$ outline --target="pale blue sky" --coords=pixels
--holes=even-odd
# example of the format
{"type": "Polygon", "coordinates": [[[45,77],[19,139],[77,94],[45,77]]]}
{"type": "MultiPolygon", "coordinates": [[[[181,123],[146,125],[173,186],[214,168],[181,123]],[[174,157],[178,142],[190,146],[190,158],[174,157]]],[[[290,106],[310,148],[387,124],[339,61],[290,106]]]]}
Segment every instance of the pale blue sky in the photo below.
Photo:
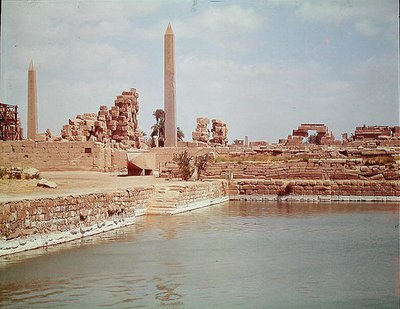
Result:
{"type": "Polygon", "coordinates": [[[266,140],[273,142],[285,137],[302,122],[326,123],[339,139],[342,132],[352,132],[357,125],[396,125],[399,121],[398,90],[398,2],[394,0],[292,1],[288,0],[232,1],[59,1],[7,1],[2,1],[1,101],[19,105],[24,128],[26,121],[27,70],[31,58],[37,70],[39,113],[39,130],[43,132],[47,128],[58,134],[63,124],[80,112],[97,112],[99,105],[113,105],[114,98],[124,90],[134,87],[140,92],[139,127],[148,134],[154,121],[152,111],[163,106],[163,35],[168,23],[172,24],[175,34],[176,52],[177,120],[189,140],[195,127],[195,117],[205,116],[220,119],[228,123],[230,141],[248,135],[251,140],[266,140]]]}

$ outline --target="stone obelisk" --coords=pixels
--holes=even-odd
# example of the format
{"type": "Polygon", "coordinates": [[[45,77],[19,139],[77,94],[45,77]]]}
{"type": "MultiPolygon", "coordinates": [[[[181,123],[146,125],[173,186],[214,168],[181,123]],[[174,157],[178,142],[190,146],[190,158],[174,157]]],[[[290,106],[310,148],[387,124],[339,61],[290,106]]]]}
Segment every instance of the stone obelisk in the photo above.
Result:
{"type": "Polygon", "coordinates": [[[27,138],[34,140],[37,133],[37,102],[36,79],[36,72],[33,65],[33,62],[31,61],[29,66],[28,73],[28,98],[27,131],[27,138]]]}
{"type": "Polygon", "coordinates": [[[169,23],[164,36],[164,99],[165,121],[165,147],[177,147],[177,137],[176,114],[176,105],[175,98],[176,94],[175,79],[175,62],[174,55],[175,51],[174,40],[174,34],[171,25],[169,23]]]}

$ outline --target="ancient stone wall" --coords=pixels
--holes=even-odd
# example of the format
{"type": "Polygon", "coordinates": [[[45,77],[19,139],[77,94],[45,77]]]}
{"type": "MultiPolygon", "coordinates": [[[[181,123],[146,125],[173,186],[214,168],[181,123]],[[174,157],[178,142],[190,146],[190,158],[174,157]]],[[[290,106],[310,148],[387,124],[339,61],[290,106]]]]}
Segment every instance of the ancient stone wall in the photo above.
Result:
{"type": "Polygon", "coordinates": [[[293,130],[292,135],[289,135],[287,139],[280,139],[278,143],[288,146],[294,146],[303,144],[305,138],[309,138],[308,139],[307,143],[321,145],[340,145],[342,141],[336,141],[334,135],[329,131],[327,126],[323,124],[305,124],[301,124],[298,128],[293,130]],[[309,135],[309,131],[316,131],[316,135],[309,135]]]}
{"type": "Polygon", "coordinates": [[[397,138],[397,140],[400,136],[400,126],[392,126],[394,127],[386,126],[363,126],[361,127],[356,127],[353,137],[354,140],[373,140],[386,139],[397,138]]]}
{"type": "Polygon", "coordinates": [[[194,132],[192,132],[192,137],[193,141],[196,141],[207,144],[209,142],[210,130],[208,129],[208,125],[211,121],[207,118],[203,117],[196,119],[197,124],[194,132]]]}
{"type": "MultiPolygon", "coordinates": [[[[156,167],[163,166],[168,162],[172,161],[175,154],[180,154],[186,150],[189,155],[197,155],[195,156],[203,155],[209,153],[215,153],[216,155],[221,154],[228,154],[229,150],[227,147],[209,148],[202,147],[195,144],[194,145],[186,146],[188,148],[180,147],[161,147],[153,148],[149,149],[149,153],[154,154],[155,156],[155,163],[156,167]]],[[[189,143],[184,143],[187,144],[189,143]]]]}
{"type": "Polygon", "coordinates": [[[229,188],[229,192],[231,199],[266,200],[274,200],[278,199],[287,200],[302,200],[325,201],[385,201],[400,202],[400,183],[397,181],[375,181],[353,180],[294,180],[290,181],[280,180],[255,180],[248,179],[246,180],[235,180],[230,183],[229,188]]]}
{"type": "Polygon", "coordinates": [[[210,144],[214,146],[220,145],[223,146],[227,146],[228,142],[227,136],[228,130],[226,124],[220,120],[214,119],[211,120],[212,127],[211,128],[211,132],[208,128],[208,124],[211,122],[208,118],[202,117],[201,118],[197,118],[196,122],[197,122],[195,130],[192,134],[193,141],[199,143],[199,146],[206,146],[210,144]],[[210,139],[210,131],[213,137],[210,139]]]}
{"type": "Polygon", "coordinates": [[[92,235],[134,223],[136,216],[147,214],[174,214],[210,205],[228,200],[227,181],[214,181],[212,182],[198,182],[175,184],[169,184],[157,187],[153,185],[133,188],[114,192],[64,196],[49,198],[43,198],[0,203],[0,256],[31,249],[60,243],[92,235]]]}
{"type": "Polygon", "coordinates": [[[154,189],[152,186],[109,193],[98,193],[83,195],[17,201],[17,202],[0,203],[0,255],[16,252],[67,241],[87,236],[133,223],[135,218],[135,212],[143,214],[147,206],[147,202],[154,189]]]}
{"type": "Polygon", "coordinates": [[[346,145],[356,147],[400,147],[400,126],[365,126],[360,127],[356,127],[354,134],[348,137],[347,133],[344,133],[344,139],[343,143],[346,145]]]}
{"type": "Polygon", "coordinates": [[[318,179],[322,180],[329,179],[333,180],[338,179],[346,180],[350,179],[371,180],[400,180],[400,169],[399,165],[392,164],[384,165],[363,165],[363,159],[328,159],[324,160],[318,159],[309,159],[308,162],[298,161],[288,162],[282,161],[267,163],[252,162],[234,163],[216,163],[209,165],[202,174],[202,178],[225,178],[226,174],[231,172],[234,179],[249,179],[253,178],[266,179],[318,179]]]}
{"type": "Polygon", "coordinates": [[[70,119],[68,124],[63,126],[61,133],[62,138],[72,141],[88,141],[111,142],[124,142],[135,148],[139,148],[142,136],[142,134],[138,127],[138,118],[139,106],[138,99],[139,95],[133,87],[130,91],[125,91],[115,99],[114,105],[108,110],[107,106],[100,106],[98,113],[85,113],[82,115],[77,115],[75,119],[70,119]]]}
{"type": "Polygon", "coordinates": [[[121,171],[127,168],[127,156],[125,151],[113,149],[100,143],[90,142],[37,142],[29,140],[13,141],[0,142],[0,166],[34,167],[42,171],[86,170],[99,171],[121,171]]]}
{"type": "Polygon", "coordinates": [[[213,138],[209,141],[212,143],[220,145],[225,146],[228,144],[228,140],[227,136],[228,130],[226,124],[220,120],[214,119],[210,122],[212,122],[212,127],[211,132],[213,138]]]}
{"type": "Polygon", "coordinates": [[[198,182],[159,186],[149,201],[149,206],[147,212],[149,214],[173,214],[198,208],[228,200],[228,187],[226,181],[215,181],[211,182],[198,182]]]}
{"type": "MultiPolygon", "coordinates": [[[[364,165],[363,159],[310,159],[306,161],[279,161],[266,163],[260,162],[240,162],[242,163],[230,162],[210,163],[201,174],[201,179],[225,179],[229,177],[235,179],[295,179],[334,180],[400,180],[400,166],[396,164],[377,165],[379,164],[364,165]]],[[[170,178],[175,178],[179,173],[177,165],[173,162],[169,162],[162,166],[161,177],[170,178]]]]}

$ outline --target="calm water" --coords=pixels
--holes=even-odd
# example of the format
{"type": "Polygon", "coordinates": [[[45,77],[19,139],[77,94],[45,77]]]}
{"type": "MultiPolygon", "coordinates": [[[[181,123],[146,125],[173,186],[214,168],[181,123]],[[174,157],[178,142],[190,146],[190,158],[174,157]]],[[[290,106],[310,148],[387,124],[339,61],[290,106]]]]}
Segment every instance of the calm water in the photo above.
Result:
{"type": "Polygon", "coordinates": [[[155,216],[139,218],[136,225],[94,237],[54,247],[47,250],[40,249],[0,259],[0,308],[99,308],[103,307],[122,308],[376,308],[397,308],[398,300],[399,213],[398,206],[391,204],[287,204],[248,202],[230,202],[212,207],[174,216],[155,216]]]}

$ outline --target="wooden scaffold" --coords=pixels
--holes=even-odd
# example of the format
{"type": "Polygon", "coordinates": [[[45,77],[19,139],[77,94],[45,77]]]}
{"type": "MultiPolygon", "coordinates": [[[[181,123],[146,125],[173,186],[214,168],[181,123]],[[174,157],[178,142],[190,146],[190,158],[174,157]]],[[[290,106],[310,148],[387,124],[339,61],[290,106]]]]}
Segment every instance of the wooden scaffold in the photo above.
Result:
{"type": "Polygon", "coordinates": [[[21,140],[23,136],[22,128],[20,124],[20,120],[18,116],[18,106],[14,105],[4,104],[6,103],[0,103],[0,140],[4,141],[21,140]]]}

